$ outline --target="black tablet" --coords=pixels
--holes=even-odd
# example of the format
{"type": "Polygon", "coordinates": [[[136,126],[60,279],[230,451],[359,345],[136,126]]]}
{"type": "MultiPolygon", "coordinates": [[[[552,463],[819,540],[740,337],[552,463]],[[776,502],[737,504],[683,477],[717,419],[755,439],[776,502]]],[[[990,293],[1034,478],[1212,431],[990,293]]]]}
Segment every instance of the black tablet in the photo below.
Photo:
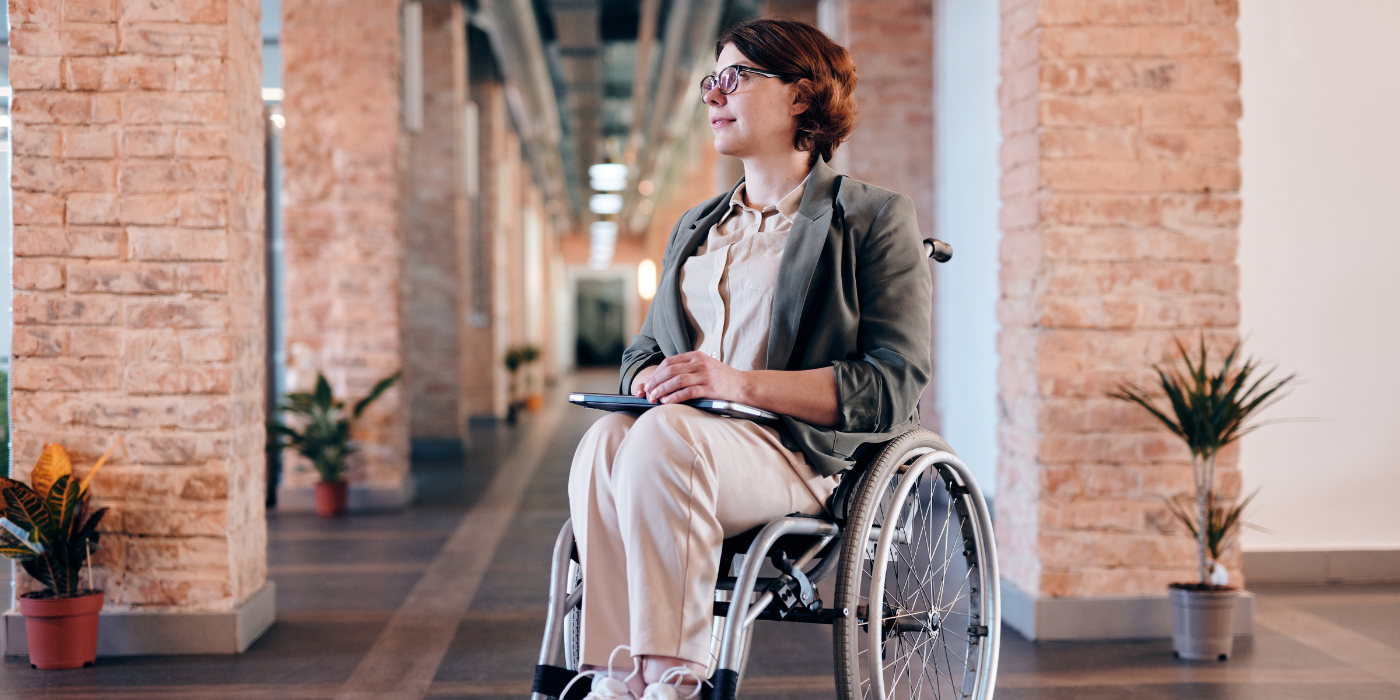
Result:
{"type": "MultiPolygon", "coordinates": [[[[580,393],[569,393],[569,399],[571,403],[589,408],[618,412],[643,412],[661,404],[652,403],[644,398],[627,395],[580,393]]],[[[696,399],[684,403],[704,411],[733,418],[740,418],[766,424],[779,423],[779,416],[773,413],[735,402],[712,399],[696,399]]]]}

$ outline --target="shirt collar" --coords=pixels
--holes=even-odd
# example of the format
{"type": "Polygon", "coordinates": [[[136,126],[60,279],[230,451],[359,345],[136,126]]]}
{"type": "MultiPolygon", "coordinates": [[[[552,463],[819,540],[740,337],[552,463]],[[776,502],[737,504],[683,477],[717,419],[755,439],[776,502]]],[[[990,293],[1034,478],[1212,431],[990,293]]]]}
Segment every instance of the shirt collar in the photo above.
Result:
{"type": "Polygon", "coordinates": [[[770,205],[761,210],[747,204],[745,200],[746,182],[741,182],[735,190],[730,199],[730,208],[731,214],[735,207],[763,213],[775,211],[786,219],[790,220],[794,218],[800,207],[807,182],[811,176],[811,172],[794,189],[774,205],[770,205]]]}

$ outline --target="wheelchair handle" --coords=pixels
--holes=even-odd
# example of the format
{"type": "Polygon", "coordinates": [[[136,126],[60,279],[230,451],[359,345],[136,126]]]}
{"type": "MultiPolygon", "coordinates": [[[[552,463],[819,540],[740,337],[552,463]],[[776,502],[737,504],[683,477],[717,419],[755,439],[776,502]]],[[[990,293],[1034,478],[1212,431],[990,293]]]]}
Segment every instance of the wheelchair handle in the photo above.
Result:
{"type": "Polygon", "coordinates": [[[937,262],[942,263],[946,262],[952,258],[953,252],[951,245],[937,239],[929,238],[923,240],[923,247],[926,256],[933,259],[937,262]]]}

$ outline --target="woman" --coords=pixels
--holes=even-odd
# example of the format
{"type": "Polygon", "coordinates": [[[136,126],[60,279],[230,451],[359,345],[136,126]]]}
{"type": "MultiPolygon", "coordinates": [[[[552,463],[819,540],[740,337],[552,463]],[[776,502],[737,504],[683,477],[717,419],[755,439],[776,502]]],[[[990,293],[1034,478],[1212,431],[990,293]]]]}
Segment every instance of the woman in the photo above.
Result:
{"type": "Polygon", "coordinates": [[[931,280],[910,198],[838,175],[825,164],[854,128],[855,66],[846,50],[809,25],[793,21],[757,20],[738,26],[718,39],[716,72],[701,82],[718,153],[741,158],[746,176],[729,192],[690,209],[674,227],[665,253],[659,289],[640,331],[623,356],[620,390],[664,405],[639,415],[610,414],[591,427],[576,451],[569,482],[571,513],[584,574],[582,662],[603,668],[613,648],[626,643],[643,670],[630,684],[634,695],[672,668],[683,667],[702,677],[708,663],[714,586],[723,539],[794,512],[818,514],[860,445],[887,440],[918,425],[917,401],[930,376],[931,280]],[[694,398],[726,398],[785,416],[777,429],[748,421],[722,418],[681,404],[694,398]]]}

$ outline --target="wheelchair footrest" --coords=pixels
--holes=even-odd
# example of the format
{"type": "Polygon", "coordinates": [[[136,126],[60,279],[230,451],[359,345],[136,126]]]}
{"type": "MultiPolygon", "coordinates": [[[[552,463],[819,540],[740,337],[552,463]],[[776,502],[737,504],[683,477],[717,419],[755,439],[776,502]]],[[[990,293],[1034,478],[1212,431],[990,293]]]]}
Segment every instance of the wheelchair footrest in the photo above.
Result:
{"type": "Polygon", "coordinates": [[[574,671],[565,668],[541,664],[536,666],[532,692],[564,700],[582,700],[591,690],[591,678],[582,680],[576,683],[570,688],[567,697],[560,697],[563,690],[578,674],[574,671]]]}
{"type": "MultiPolygon", "coordinates": [[[[763,620],[789,622],[799,622],[817,624],[833,624],[836,620],[843,619],[849,616],[849,612],[844,609],[824,608],[814,611],[798,607],[792,609],[784,616],[770,607],[759,614],[757,620],[763,620]]],[[[719,617],[727,617],[730,607],[730,602],[714,602],[714,616],[719,617]]]]}

